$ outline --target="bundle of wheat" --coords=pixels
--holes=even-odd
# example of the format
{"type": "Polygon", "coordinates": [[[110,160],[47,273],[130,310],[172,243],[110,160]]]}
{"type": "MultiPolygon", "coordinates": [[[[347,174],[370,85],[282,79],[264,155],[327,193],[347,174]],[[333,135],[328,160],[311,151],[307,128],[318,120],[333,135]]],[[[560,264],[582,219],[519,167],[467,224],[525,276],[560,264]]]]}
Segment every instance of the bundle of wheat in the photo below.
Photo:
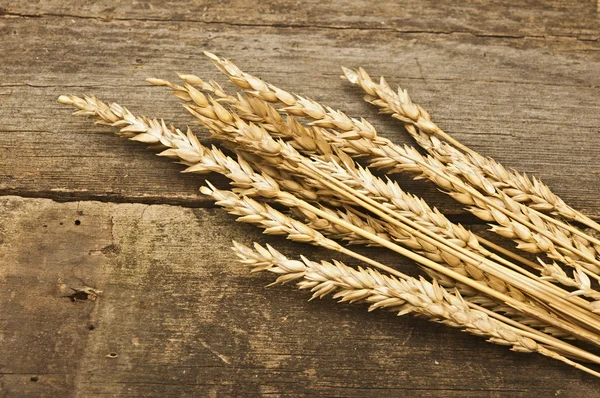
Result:
{"type": "Polygon", "coordinates": [[[179,75],[183,85],[152,77],[147,82],[170,89],[197,123],[208,130],[232,156],[215,147],[204,147],[189,127],[185,133],[161,120],[138,117],[117,103],[109,105],[93,97],[61,96],[58,102],[78,108],[76,114],[85,115],[100,123],[117,128],[117,134],[161,150],[158,154],[181,162],[189,173],[218,173],[231,180],[231,190],[220,190],[207,181],[201,191],[230,213],[239,216],[238,221],[256,224],[268,234],[285,235],[291,240],[313,244],[341,253],[367,265],[354,269],[338,261],[290,260],[271,246],[254,245],[254,250],[235,241],[233,249],[242,262],[255,270],[266,270],[279,275],[275,283],[296,281],[301,289],[311,289],[314,298],[332,294],[343,302],[367,302],[370,309],[383,308],[402,314],[412,313],[487,338],[489,342],[510,346],[514,351],[535,352],[561,361],[599,377],[599,373],[580,362],[600,364],[598,356],[567,341],[575,339],[600,347],[600,293],[594,285],[600,278],[600,241],[567,221],[574,221],[600,231],[600,225],[566,204],[539,180],[508,170],[490,158],[483,157],[440,129],[425,110],[413,103],[405,90],[393,91],[383,78],[376,84],[364,70],[343,69],[345,78],[365,90],[367,100],[402,122],[417,144],[426,151],[425,156],[413,147],[397,145],[380,136],[369,121],[355,119],[308,98],[293,95],[241,70],[228,60],[205,53],[241,92],[231,95],[215,82],[207,82],[194,75],[179,75]],[[397,182],[373,174],[369,168],[381,169],[387,173],[408,172],[433,182],[478,217],[490,223],[494,232],[517,243],[517,249],[540,255],[539,264],[482,237],[453,222],[422,199],[402,190],[397,182]],[[415,261],[426,274],[417,279],[341,245],[378,245],[415,261]],[[356,160],[367,159],[369,167],[361,166],[356,160]],[[572,277],[563,267],[572,267],[572,277]]]}

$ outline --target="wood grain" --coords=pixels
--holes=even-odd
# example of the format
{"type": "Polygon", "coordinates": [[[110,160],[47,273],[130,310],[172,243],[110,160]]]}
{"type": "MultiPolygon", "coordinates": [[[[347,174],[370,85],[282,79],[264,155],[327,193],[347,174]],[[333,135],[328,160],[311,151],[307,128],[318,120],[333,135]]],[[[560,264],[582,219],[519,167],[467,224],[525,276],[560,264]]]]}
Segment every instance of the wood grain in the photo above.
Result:
{"type": "Polygon", "coordinates": [[[597,1],[530,1],[517,4],[507,0],[490,3],[482,0],[471,0],[458,3],[450,0],[409,0],[398,3],[388,2],[373,3],[367,0],[326,2],[315,0],[299,2],[291,0],[273,1],[251,1],[235,0],[226,2],[215,0],[196,2],[160,1],[140,1],[116,5],[106,0],[91,2],[78,0],[68,4],[55,0],[36,3],[6,4],[3,12],[8,15],[37,17],[47,15],[106,20],[127,20],[185,22],[198,22],[228,25],[291,27],[380,30],[392,33],[412,33],[417,32],[439,34],[461,33],[482,36],[516,38],[528,37],[541,38],[570,38],[588,41],[598,41],[600,24],[596,17],[599,12],[597,1]]]}
{"type": "MultiPolygon", "coordinates": [[[[251,274],[236,262],[229,248],[232,237],[246,243],[264,239],[255,227],[237,224],[219,209],[189,209],[178,206],[84,202],[58,203],[45,199],[30,199],[6,196],[0,199],[1,258],[4,265],[0,272],[2,311],[0,349],[2,353],[0,383],[4,396],[211,396],[303,396],[378,397],[383,395],[421,397],[455,397],[596,396],[597,384],[592,377],[541,356],[512,353],[507,349],[439,325],[383,312],[367,313],[365,306],[338,304],[329,299],[308,303],[308,294],[286,286],[264,288],[274,278],[268,274],[251,274]],[[73,302],[66,296],[86,286],[103,291],[96,301],[85,300],[73,302]]],[[[267,240],[291,257],[307,251],[305,246],[271,238],[267,240]]],[[[412,266],[392,255],[370,250],[371,255],[410,272],[412,266]]],[[[310,249],[311,258],[329,258],[328,252],[310,249]]]]}
{"type": "MultiPolygon", "coordinates": [[[[600,199],[588,188],[594,185],[600,168],[595,160],[600,154],[597,136],[599,108],[597,100],[598,54],[578,46],[598,48],[598,42],[564,43],[551,50],[544,41],[529,39],[486,38],[424,34],[401,34],[390,40],[390,33],[375,30],[287,29],[270,27],[222,26],[187,21],[175,22],[124,20],[69,19],[65,17],[17,18],[9,16],[2,21],[2,52],[11,55],[11,62],[1,63],[0,128],[2,135],[0,158],[0,192],[25,196],[41,196],[64,200],[94,199],[129,202],[166,203],[202,206],[209,202],[195,193],[201,178],[174,176],[177,167],[156,159],[140,147],[120,141],[82,119],[70,117],[68,109],[54,102],[64,92],[93,94],[122,103],[137,112],[165,118],[183,124],[190,121],[174,99],[158,88],[148,87],[143,80],[150,76],[173,77],[175,71],[190,71],[206,77],[223,80],[200,52],[205,49],[230,56],[246,69],[293,92],[302,93],[355,116],[366,116],[382,133],[398,142],[409,142],[399,125],[360,101],[361,93],[338,79],[340,65],[363,66],[409,88],[415,100],[431,111],[436,122],[467,144],[509,166],[541,177],[572,205],[597,218],[600,199]]],[[[462,212],[453,202],[436,193],[434,186],[409,182],[409,177],[400,177],[408,190],[426,197],[449,214],[462,212]]]]}
{"type": "MultiPolygon", "coordinates": [[[[543,178],[566,202],[600,220],[599,175],[600,20],[597,1],[493,2],[408,1],[400,3],[356,1],[212,1],[63,2],[55,1],[0,2],[0,188],[0,396],[332,396],[489,397],[563,396],[596,397],[598,381],[549,359],[511,352],[441,326],[326,300],[307,304],[307,295],[288,287],[262,288],[272,279],[267,275],[251,275],[237,264],[228,249],[231,239],[266,241],[254,227],[238,225],[197,191],[205,177],[179,174],[180,167],[156,156],[139,144],[118,139],[107,128],[93,125],[55,102],[60,93],[91,94],[130,107],[135,113],[164,118],[181,126],[191,122],[173,97],[143,82],[148,76],[175,78],[175,72],[188,72],[225,82],[201,53],[205,49],[230,58],[248,71],[282,87],[374,123],[380,134],[400,143],[411,143],[399,125],[362,101],[360,92],[339,79],[340,66],[362,67],[408,89],[413,99],[430,111],[436,123],[462,141],[508,166],[543,178]],[[95,302],[80,290],[88,287],[103,291],[95,302]]],[[[457,205],[430,185],[399,175],[401,185],[462,222],[474,223],[457,205]]],[[[306,247],[268,238],[290,256],[307,252],[306,247]]],[[[377,258],[415,272],[404,260],[370,249],[377,258]]],[[[309,248],[316,260],[332,254],[309,248]]],[[[208,177],[223,187],[226,181],[212,175],[208,177]]]]}

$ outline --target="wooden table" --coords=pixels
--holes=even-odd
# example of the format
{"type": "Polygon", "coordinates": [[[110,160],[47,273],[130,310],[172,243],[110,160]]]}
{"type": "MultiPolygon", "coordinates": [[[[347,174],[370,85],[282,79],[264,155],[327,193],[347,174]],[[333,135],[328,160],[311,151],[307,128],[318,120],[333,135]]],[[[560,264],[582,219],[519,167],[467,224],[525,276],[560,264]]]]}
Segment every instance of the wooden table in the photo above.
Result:
{"type": "MultiPolygon", "coordinates": [[[[332,253],[265,237],[252,226],[240,225],[197,191],[204,177],[178,174],[182,167],[158,158],[139,144],[122,140],[57,104],[56,98],[63,93],[90,94],[126,105],[136,112],[161,117],[183,125],[190,121],[172,96],[143,82],[149,76],[175,78],[176,70],[225,81],[201,53],[205,49],[230,58],[250,72],[291,91],[301,93],[357,117],[367,117],[381,133],[399,143],[410,142],[400,125],[361,101],[361,92],[338,79],[341,65],[363,67],[409,89],[414,100],[430,110],[435,121],[461,141],[504,164],[541,177],[570,204],[600,219],[598,184],[600,148],[600,3],[593,1],[542,1],[488,5],[485,1],[410,1],[394,3],[361,1],[249,1],[161,2],[60,1],[16,2],[0,0],[0,302],[0,392],[6,397],[182,396],[499,397],[600,396],[599,381],[550,359],[517,353],[439,325],[382,312],[368,313],[364,307],[337,304],[329,299],[308,303],[308,295],[289,286],[265,288],[272,275],[250,274],[237,263],[229,248],[231,240],[271,242],[290,256],[308,252],[315,259],[328,259],[332,253]]],[[[479,232],[486,228],[430,184],[411,182],[409,176],[398,176],[400,184],[479,232]]],[[[376,249],[364,251],[404,270],[415,270],[409,262],[376,249]]],[[[224,180],[208,176],[223,186],[224,180]]]]}

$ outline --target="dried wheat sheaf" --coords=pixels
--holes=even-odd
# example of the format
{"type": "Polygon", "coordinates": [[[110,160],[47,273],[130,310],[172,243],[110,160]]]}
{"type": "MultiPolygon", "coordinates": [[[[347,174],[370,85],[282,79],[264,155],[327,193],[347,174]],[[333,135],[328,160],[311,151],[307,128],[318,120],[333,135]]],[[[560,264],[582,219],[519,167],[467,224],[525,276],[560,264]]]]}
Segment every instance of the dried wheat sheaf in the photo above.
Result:
{"type": "Polygon", "coordinates": [[[205,53],[239,90],[233,96],[214,81],[207,82],[194,75],[181,74],[179,85],[160,79],[147,79],[150,84],[167,88],[178,98],[197,124],[208,130],[224,149],[203,146],[189,127],[185,132],[160,120],[137,116],[118,104],[107,104],[94,97],[61,96],[58,102],[78,108],[75,114],[88,116],[98,123],[114,127],[119,136],[144,143],[186,166],[185,173],[220,173],[231,181],[231,190],[220,190],[208,181],[200,190],[240,221],[255,224],[266,232],[336,251],[363,264],[355,269],[337,260],[316,262],[307,258],[289,259],[271,246],[232,244],[239,261],[257,271],[268,271],[279,275],[274,283],[297,282],[298,288],[310,290],[315,298],[330,295],[342,302],[367,303],[370,309],[384,308],[402,315],[410,313],[484,337],[492,343],[510,346],[513,351],[541,353],[596,376],[600,376],[591,366],[600,365],[600,358],[592,350],[600,346],[600,242],[583,227],[600,232],[600,225],[567,204],[538,179],[513,171],[465,146],[437,126],[425,110],[413,102],[405,89],[393,90],[382,77],[377,83],[362,69],[352,70],[343,67],[343,77],[366,92],[365,100],[401,122],[421,149],[398,145],[380,135],[369,121],[352,117],[305,97],[294,95],[245,72],[229,61],[210,53],[205,53]],[[392,177],[393,173],[407,173],[430,181],[476,216],[488,223],[499,238],[516,241],[515,251],[484,238],[450,220],[423,199],[404,191],[392,177]],[[352,250],[351,245],[381,246],[414,261],[424,273],[420,278],[411,277],[390,266],[352,250]],[[537,254],[538,262],[532,261],[518,251],[537,254]]]}

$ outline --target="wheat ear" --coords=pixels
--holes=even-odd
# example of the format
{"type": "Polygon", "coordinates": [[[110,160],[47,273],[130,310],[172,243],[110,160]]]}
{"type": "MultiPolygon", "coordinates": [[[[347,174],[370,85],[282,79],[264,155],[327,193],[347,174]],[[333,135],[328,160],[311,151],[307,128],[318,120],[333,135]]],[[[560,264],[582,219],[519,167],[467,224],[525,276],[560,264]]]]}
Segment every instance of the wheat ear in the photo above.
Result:
{"type": "MultiPolygon", "coordinates": [[[[155,128],[149,131],[141,119],[136,118],[121,107],[114,104],[110,107],[100,105],[101,112],[95,113],[91,109],[98,102],[92,98],[85,100],[74,97],[59,97],[60,102],[81,108],[79,112],[103,120],[105,124],[111,121],[113,125],[121,127],[121,134],[126,136],[139,135],[143,138],[141,141],[154,144],[175,145],[176,149],[167,149],[172,155],[180,150],[187,149],[186,156],[191,157],[194,147],[200,148],[193,155],[200,158],[198,164],[188,167],[189,171],[205,172],[214,171],[221,172],[223,168],[227,169],[224,174],[235,181],[236,175],[244,186],[251,184],[253,190],[266,197],[272,197],[289,207],[297,207],[302,208],[330,221],[338,224],[364,237],[389,248],[445,275],[481,291],[518,309],[529,315],[586,339],[594,341],[595,337],[589,333],[573,325],[562,322],[555,322],[554,318],[536,309],[525,306],[518,301],[477,282],[473,281],[430,260],[385,240],[344,221],[333,217],[329,214],[286,192],[282,192],[274,181],[266,176],[253,173],[250,167],[231,166],[236,162],[231,159],[220,156],[214,156],[213,152],[220,154],[220,151],[209,151],[201,146],[199,142],[190,138],[195,144],[181,145],[181,149],[170,136],[174,134],[166,129],[155,128]],[[163,131],[168,133],[167,137],[162,136],[163,131]],[[119,112],[125,117],[118,119],[119,112]]],[[[262,151],[273,150],[272,144],[263,147],[262,151]]],[[[184,140],[185,134],[178,132],[177,136],[184,140]]],[[[289,155],[293,157],[295,152],[288,148],[289,155]]]]}
{"type": "Polygon", "coordinates": [[[450,294],[436,283],[414,278],[398,279],[391,276],[386,276],[372,269],[353,269],[338,261],[317,263],[302,257],[301,261],[289,259],[269,245],[265,248],[256,243],[253,250],[234,241],[234,251],[244,265],[251,267],[254,271],[267,270],[279,275],[275,283],[282,283],[297,281],[299,289],[309,289],[313,294],[312,298],[320,298],[331,294],[342,302],[365,302],[370,304],[369,310],[382,308],[397,312],[400,315],[415,313],[429,320],[442,323],[488,339],[491,343],[511,346],[515,352],[536,352],[567,363],[598,377],[600,374],[582,365],[578,364],[539,344],[535,340],[524,336],[523,332],[488,316],[486,313],[470,308],[458,293],[450,294]]]}
{"type": "Polygon", "coordinates": [[[379,84],[375,83],[364,69],[352,70],[342,67],[345,78],[350,82],[361,87],[367,95],[365,100],[379,107],[382,113],[390,114],[407,125],[414,126],[408,131],[421,145],[433,155],[437,153],[457,158],[472,164],[502,187],[505,193],[517,200],[529,203],[531,207],[541,211],[549,212],[553,211],[568,219],[582,223],[600,232],[600,225],[583,214],[569,206],[545,184],[535,177],[530,179],[526,174],[521,174],[515,171],[508,170],[499,163],[490,158],[481,155],[458,142],[432,122],[429,114],[421,107],[413,103],[407,91],[399,87],[396,93],[382,77],[379,84]],[[429,139],[432,135],[436,135],[444,139],[457,148],[463,150],[465,154],[443,145],[429,139]]]}

